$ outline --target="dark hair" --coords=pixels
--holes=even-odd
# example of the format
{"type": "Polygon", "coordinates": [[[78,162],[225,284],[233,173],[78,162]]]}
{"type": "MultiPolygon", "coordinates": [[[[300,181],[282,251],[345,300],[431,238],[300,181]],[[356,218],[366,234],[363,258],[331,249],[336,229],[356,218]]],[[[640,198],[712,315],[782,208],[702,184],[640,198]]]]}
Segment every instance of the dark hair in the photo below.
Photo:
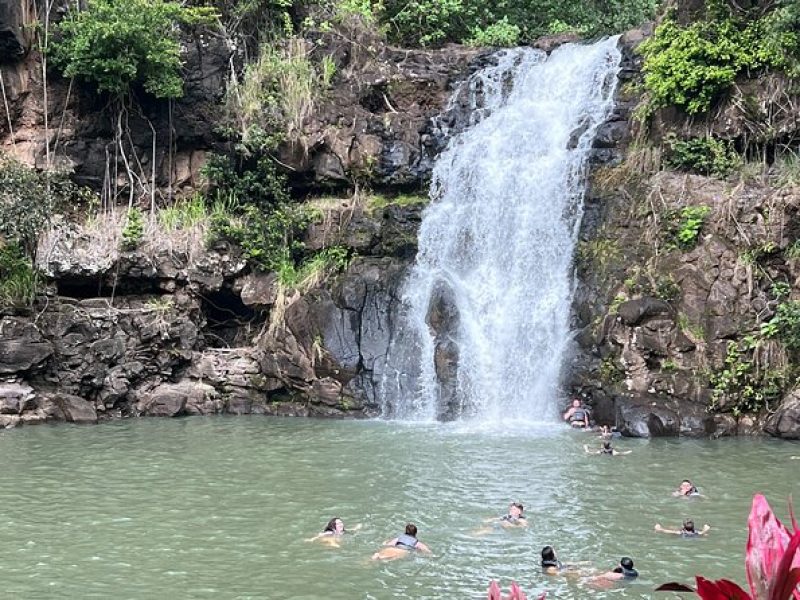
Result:
{"type": "Polygon", "coordinates": [[[520,512],[524,512],[524,507],[521,503],[517,502],[511,502],[510,505],[511,506],[518,508],[520,511],[520,512]]]}
{"type": "Polygon", "coordinates": [[[333,517],[326,525],[323,531],[324,532],[335,532],[336,530],[336,521],[341,519],[338,518],[340,517],[333,517]]]}
{"type": "Polygon", "coordinates": [[[416,537],[418,531],[416,525],[412,523],[407,523],[405,527],[405,534],[414,537],[416,537]]]}
{"type": "Polygon", "coordinates": [[[683,528],[685,531],[692,532],[695,530],[695,526],[693,520],[689,519],[685,519],[683,523],[683,528]]]}
{"type": "Polygon", "coordinates": [[[549,561],[551,562],[556,560],[555,552],[553,547],[548,545],[542,549],[541,554],[542,561],[549,561]]]}
{"type": "Polygon", "coordinates": [[[627,557],[622,557],[620,561],[620,565],[625,569],[629,570],[633,569],[634,565],[633,561],[631,558],[627,557]]]}
{"type": "Polygon", "coordinates": [[[603,448],[607,450],[611,450],[612,449],[611,442],[609,441],[604,441],[603,444],[603,448]]]}

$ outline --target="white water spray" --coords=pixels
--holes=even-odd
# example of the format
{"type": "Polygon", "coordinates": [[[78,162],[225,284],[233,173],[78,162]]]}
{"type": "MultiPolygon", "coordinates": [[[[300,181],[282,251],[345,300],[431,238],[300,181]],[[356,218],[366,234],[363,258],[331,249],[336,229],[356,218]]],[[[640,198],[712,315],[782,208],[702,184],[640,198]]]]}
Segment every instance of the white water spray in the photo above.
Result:
{"type": "Polygon", "coordinates": [[[568,323],[573,286],[571,260],[581,219],[587,162],[596,130],[611,114],[620,60],[616,37],[590,45],[563,45],[549,55],[531,48],[502,51],[496,65],[481,70],[464,83],[470,89],[471,127],[453,138],[435,164],[430,194],[433,201],[422,218],[417,259],[403,290],[403,311],[393,335],[379,391],[385,417],[413,420],[476,418],[486,423],[513,420],[547,420],[554,417],[561,368],[569,337],[568,323]]]}

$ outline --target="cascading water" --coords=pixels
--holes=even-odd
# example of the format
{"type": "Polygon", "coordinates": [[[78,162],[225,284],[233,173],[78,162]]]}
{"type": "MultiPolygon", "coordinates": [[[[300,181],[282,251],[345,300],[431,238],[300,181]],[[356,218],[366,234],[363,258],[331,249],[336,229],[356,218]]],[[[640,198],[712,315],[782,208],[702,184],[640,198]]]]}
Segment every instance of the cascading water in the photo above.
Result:
{"type": "Polygon", "coordinates": [[[435,164],[430,192],[432,202],[422,218],[417,259],[403,288],[403,308],[394,330],[379,390],[384,417],[413,420],[441,420],[475,417],[482,421],[545,420],[554,417],[560,372],[569,337],[568,323],[573,284],[570,264],[581,219],[587,162],[596,130],[611,114],[620,60],[616,37],[590,45],[563,45],[549,55],[534,49],[510,49],[497,55],[497,64],[479,71],[466,81],[471,107],[471,127],[453,138],[435,164]]]}

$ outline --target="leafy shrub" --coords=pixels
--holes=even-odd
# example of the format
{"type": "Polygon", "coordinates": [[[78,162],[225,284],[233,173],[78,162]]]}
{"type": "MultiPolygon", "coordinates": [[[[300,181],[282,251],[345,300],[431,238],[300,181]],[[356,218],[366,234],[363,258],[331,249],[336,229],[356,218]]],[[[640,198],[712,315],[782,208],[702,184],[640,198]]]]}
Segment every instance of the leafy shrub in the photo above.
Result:
{"type": "Polygon", "coordinates": [[[290,202],[286,176],[269,156],[262,156],[257,159],[245,160],[239,168],[230,157],[217,154],[210,154],[201,174],[209,181],[212,196],[228,199],[233,206],[252,204],[267,210],[272,206],[290,202]]]}
{"type": "Polygon", "coordinates": [[[489,45],[502,41],[510,42],[515,27],[519,29],[518,39],[520,43],[530,42],[542,35],[572,31],[593,35],[618,33],[654,17],[656,1],[652,0],[508,0],[501,2],[482,0],[386,0],[383,21],[387,24],[391,40],[407,45],[435,46],[448,42],[461,42],[480,39],[476,32],[491,32],[491,36],[478,43],[489,45]]]}
{"type": "Polygon", "coordinates": [[[158,98],[174,98],[182,96],[182,87],[179,30],[179,24],[209,23],[216,17],[213,9],[206,7],[187,7],[176,1],[164,0],[89,0],[86,10],[70,10],[58,27],[59,40],[53,43],[52,51],[54,62],[61,67],[66,77],[75,77],[95,84],[99,90],[118,95],[125,95],[133,84],[141,84],[147,92],[158,98]]]}
{"type": "Polygon", "coordinates": [[[707,175],[713,174],[724,177],[742,164],[742,160],[730,143],[710,137],[704,137],[685,140],[678,140],[672,137],[668,142],[669,151],[666,160],[667,165],[673,168],[692,171],[707,175]]]}
{"type": "Polygon", "coordinates": [[[167,232],[190,228],[203,221],[207,218],[207,210],[203,196],[196,194],[190,198],[178,201],[172,206],[161,209],[158,214],[158,221],[162,228],[167,232]]]}
{"type": "Polygon", "coordinates": [[[472,29],[472,37],[465,41],[467,45],[482,47],[484,46],[505,47],[514,46],[518,44],[521,31],[520,27],[509,22],[507,16],[502,19],[484,28],[476,27],[472,29]]]}
{"type": "Polygon", "coordinates": [[[73,184],[65,173],[50,171],[35,171],[0,152],[0,239],[4,237],[11,242],[18,243],[27,256],[34,257],[39,234],[56,209],[67,209],[72,204],[87,200],[89,196],[88,190],[79,188],[73,184]]]}
{"type": "Polygon", "coordinates": [[[776,338],[783,342],[788,349],[795,352],[800,350],[800,301],[786,301],[778,305],[775,316],[771,320],[766,323],[762,324],[761,332],[764,337],[771,338],[776,338]]]}
{"type": "Polygon", "coordinates": [[[34,268],[30,259],[17,244],[0,245],[0,308],[7,307],[20,307],[32,304],[40,282],[38,275],[34,268]]]}
{"type": "Polygon", "coordinates": [[[667,215],[667,221],[669,224],[669,236],[673,244],[681,249],[688,250],[695,246],[706,218],[710,213],[710,207],[702,205],[684,207],[679,211],[673,211],[667,215]]]}
{"type": "Polygon", "coordinates": [[[728,402],[731,410],[736,414],[758,411],[766,405],[767,401],[779,398],[786,385],[786,372],[757,368],[752,356],[753,351],[758,348],[760,341],[753,336],[747,336],[740,342],[731,342],[728,346],[723,368],[710,375],[713,405],[717,405],[723,398],[728,402]]]}
{"type": "Polygon", "coordinates": [[[127,213],[125,225],[122,232],[122,249],[128,251],[133,251],[139,246],[144,236],[144,219],[142,211],[137,208],[130,208],[127,213]]]}
{"type": "Polygon", "coordinates": [[[691,114],[707,112],[715,100],[728,90],[738,76],[765,68],[783,70],[790,76],[800,74],[800,10],[794,0],[782,0],[773,5],[775,9],[758,19],[751,19],[731,13],[727,6],[710,3],[713,8],[707,18],[682,27],[671,18],[665,19],[655,32],[654,36],[639,47],[644,57],[643,69],[645,86],[650,95],[650,109],[674,105],[691,114]]]}

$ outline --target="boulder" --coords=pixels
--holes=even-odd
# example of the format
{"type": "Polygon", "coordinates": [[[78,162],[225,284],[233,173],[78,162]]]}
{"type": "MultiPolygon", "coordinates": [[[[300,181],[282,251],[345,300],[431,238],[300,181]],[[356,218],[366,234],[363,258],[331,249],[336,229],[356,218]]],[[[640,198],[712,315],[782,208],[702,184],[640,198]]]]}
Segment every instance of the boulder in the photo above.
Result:
{"type": "Polygon", "coordinates": [[[39,329],[33,324],[22,319],[11,317],[5,317],[0,320],[0,375],[18,373],[28,371],[40,366],[53,354],[53,345],[43,337],[39,329]]]}
{"type": "Polygon", "coordinates": [[[62,419],[69,422],[82,424],[87,423],[97,423],[98,419],[95,405],[91,402],[78,396],[64,393],[56,393],[49,397],[57,409],[52,416],[58,419],[62,419]]]}
{"type": "Polygon", "coordinates": [[[677,437],[680,433],[680,418],[678,414],[656,401],[648,401],[644,398],[632,400],[627,400],[623,397],[617,397],[616,402],[617,411],[616,420],[616,426],[623,436],[644,438],[655,437],[677,437]]]}
{"type": "Polygon", "coordinates": [[[182,382],[177,384],[163,383],[147,394],[138,402],[137,407],[140,414],[146,416],[164,416],[173,417],[189,412],[196,414],[203,414],[207,401],[216,395],[214,388],[210,385],[194,382],[182,382]],[[187,410],[187,406],[193,407],[187,410]]]}
{"type": "Polygon", "coordinates": [[[21,414],[28,404],[35,396],[33,388],[26,384],[22,383],[0,383],[0,415],[17,415],[21,414]]]}
{"type": "Polygon", "coordinates": [[[796,440],[800,440],[800,389],[796,389],[785,396],[778,408],[768,420],[764,428],[767,433],[776,437],[785,439],[796,440]]]}
{"type": "Polygon", "coordinates": [[[626,325],[633,326],[639,325],[644,319],[657,315],[668,314],[671,310],[669,305],[664,301],[657,298],[645,296],[637,299],[631,300],[621,303],[617,309],[617,313],[622,322],[626,325]]]}

